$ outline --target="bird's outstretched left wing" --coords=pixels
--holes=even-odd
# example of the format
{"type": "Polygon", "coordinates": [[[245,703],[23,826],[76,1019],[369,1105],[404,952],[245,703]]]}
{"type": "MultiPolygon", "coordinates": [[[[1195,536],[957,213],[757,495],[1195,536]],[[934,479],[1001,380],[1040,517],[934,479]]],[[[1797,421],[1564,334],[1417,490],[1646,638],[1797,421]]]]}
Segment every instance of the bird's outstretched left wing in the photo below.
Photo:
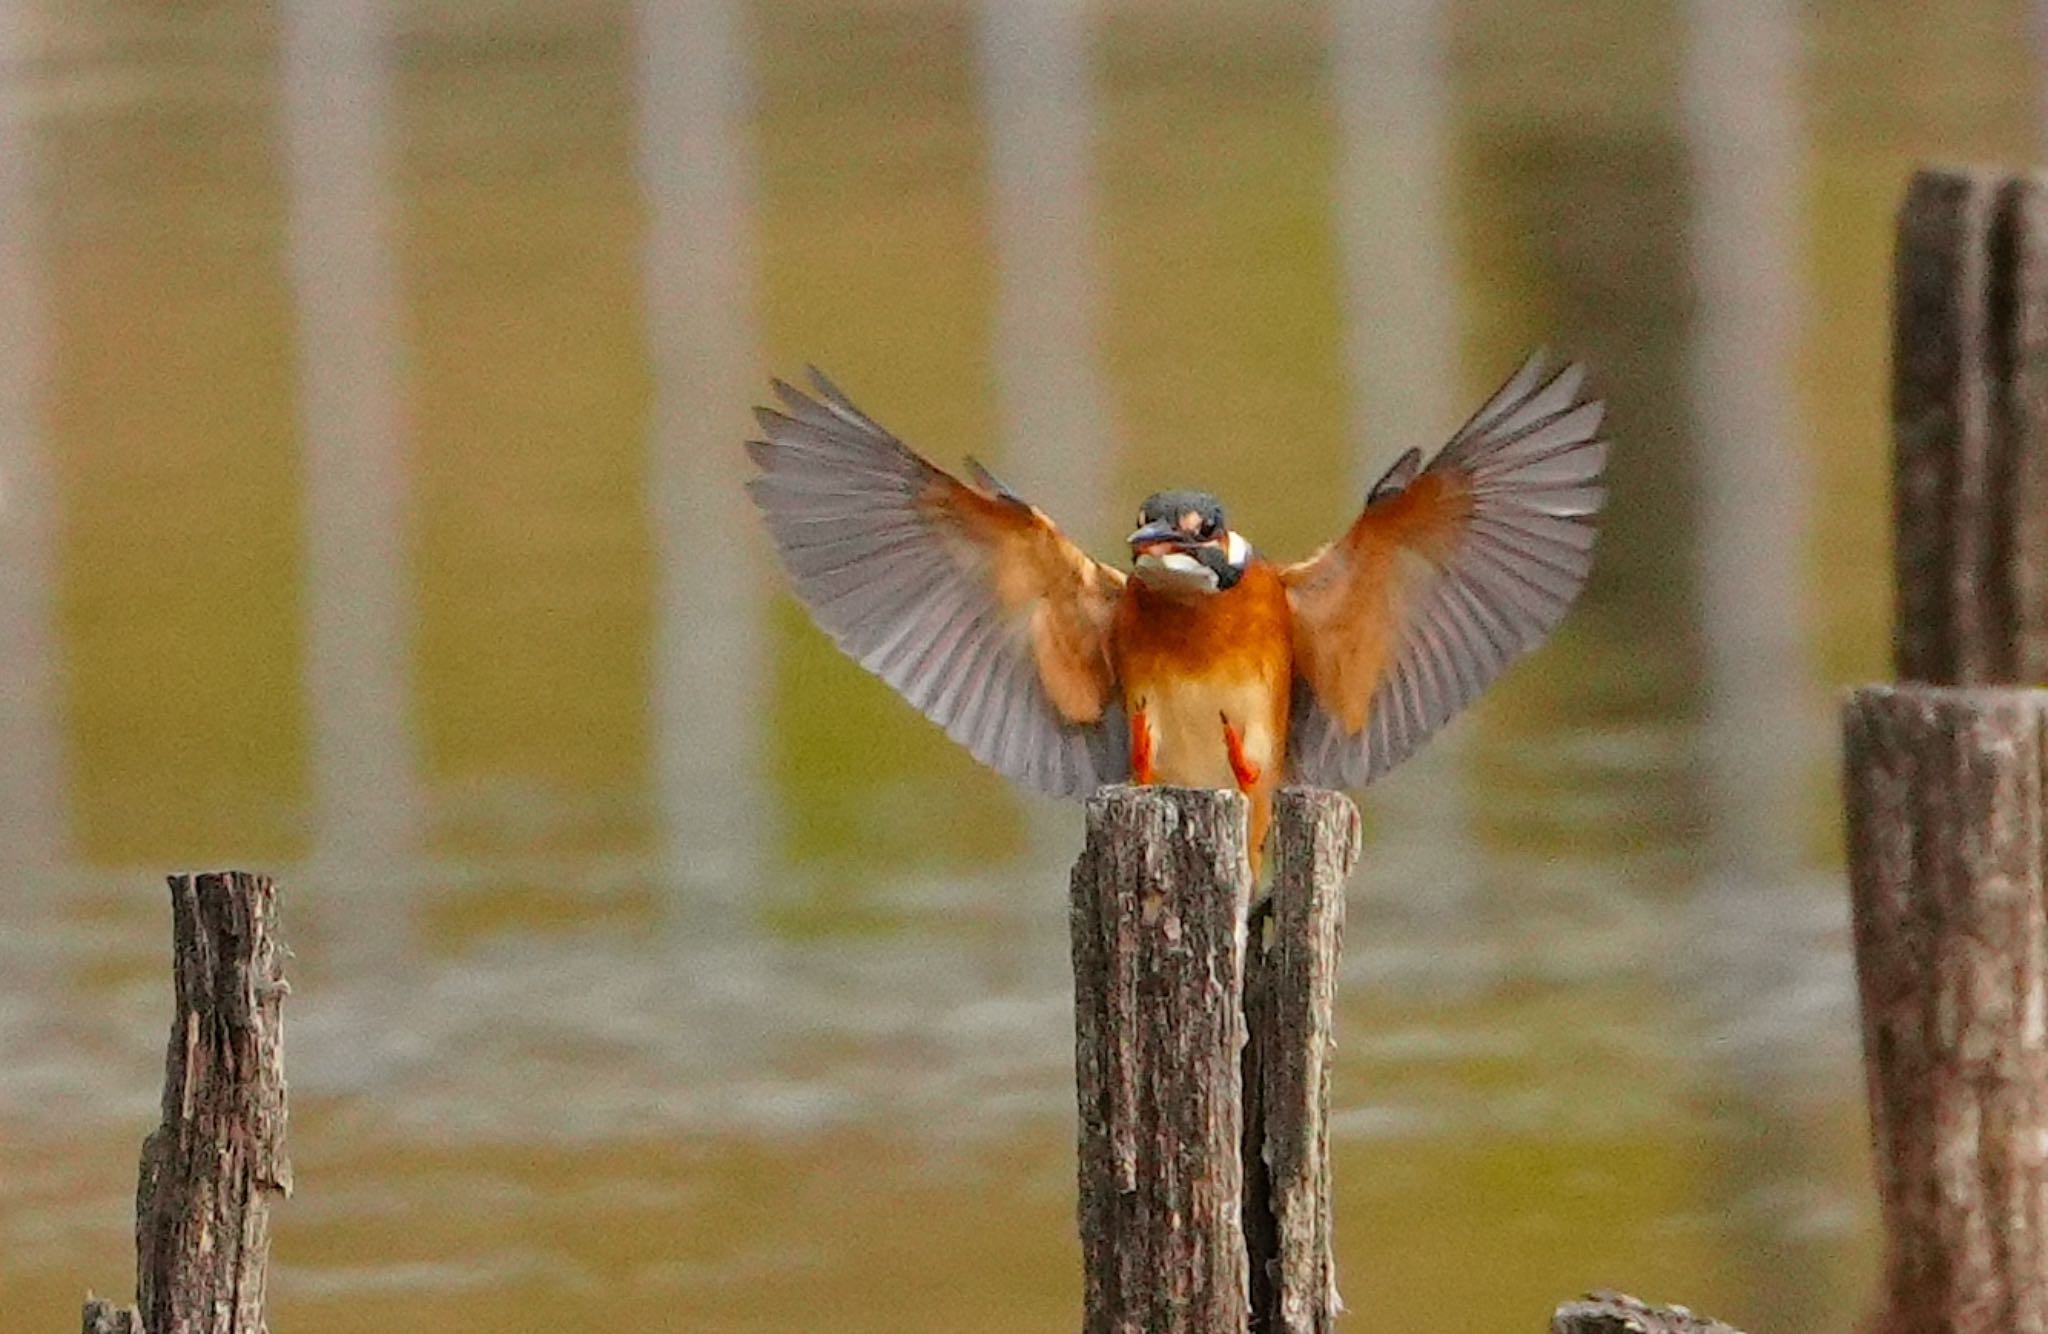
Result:
{"type": "Polygon", "coordinates": [[[1296,685],[1288,751],[1292,780],[1326,787],[1364,786],[1407,757],[1516,659],[1542,642],[1570,607],[1589,573],[1607,442],[1598,437],[1604,405],[1582,399],[1583,369],[1575,364],[1549,377],[1539,354],[1526,362],[1425,467],[1411,450],[1376,484],[1348,532],[1308,560],[1281,570],[1294,610],[1296,685]]]}
{"type": "Polygon", "coordinates": [[[747,444],[761,472],[748,483],[796,589],[821,627],[852,657],[890,684],[980,760],[1016,782],[1053,795],[1080,796],[1128,776],[1128,739],[1107,647],[1108,631],[1125,578],[1081,552],[1042,514],[975,465],[973,487],[930,464],[862,412],[814,369],[811,395],[775,381],[784,410],[756,409],[764,438],[747,444]]]}

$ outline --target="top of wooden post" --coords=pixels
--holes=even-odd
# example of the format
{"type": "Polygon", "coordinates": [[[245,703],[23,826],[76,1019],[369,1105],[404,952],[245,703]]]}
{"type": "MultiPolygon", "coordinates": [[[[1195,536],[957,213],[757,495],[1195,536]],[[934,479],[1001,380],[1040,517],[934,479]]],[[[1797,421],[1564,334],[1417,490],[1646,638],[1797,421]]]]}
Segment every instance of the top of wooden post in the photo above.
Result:
{"type": "Polygon", "coordinates": [[[1900,210],[1895,275],[1893,402],[1895,465],[1896,672],[1904,680],[1951,685],[2048,683],[2048,186],[2037,176],[1945,167],[1916,172],[1900,210]]]}

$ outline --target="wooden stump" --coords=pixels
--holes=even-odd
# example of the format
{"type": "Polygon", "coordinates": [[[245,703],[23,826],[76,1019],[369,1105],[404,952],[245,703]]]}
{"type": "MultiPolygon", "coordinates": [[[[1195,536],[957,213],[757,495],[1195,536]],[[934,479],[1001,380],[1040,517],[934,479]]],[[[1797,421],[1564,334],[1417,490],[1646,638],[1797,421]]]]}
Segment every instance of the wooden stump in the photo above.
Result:
{"type": "Polygon", "coordinates": [[[1245,1228],[1249,1248],[1251,1329],[1262,1334],[1325,1334],[1342,1308],[1335,1285],[1327,1125],[1337,963],[1341,954],[1345,886],[1359,853],[1360,829],[1357,806],[1336,792],[1291,787],[1276,798],[1274,880],[1259,938],[1250,942],[1247,966],[1246,1141],[1243,1158],[1248,1186],[1245,1228]]]}
{"type": "Polygon", "coordinates": [[[1895,463],[1896,671],[1902,679],[1939,684],[2048,684],[2048,186],[2035,176],[1940,167],[1916,172],[1899,213],[1895,276],[1893,416],[1895,463]]]}
{"type": "Polygon", "coordinates": [[[2048,727],[2048,692],[1871,686],[1857,691],[1845,707],[1846,789],[1854,934],[1876,1167],[1886,1228],[1885,1329],[1916,1334],[2041,1334],[2048,1329],[2048,992],[2044,988],[2044,727],[2048,727]]]}
{"type": "Polygon", "coordinates": [[[1699,1315],[1682,1306],[1655,1307],[1622,1293],[1596,1292],[1579,1301],[1560,1306],[1554,1315],[1551,1327],[1552,1334],[1740,1334],[1734,1328],[1716,1320],[1699,1315]]]}
{"type": "Polygon", "coordinates": [[[1071,918],[1076,978],[1080,1223],[1085,1275],[1084,1329],[1093,1334],[1215,1334],[1246,1329],[1247,1265],[1242,1228],[1240,1055],[1245,1039],[1243,981],[1248,882],[1245,799],[1231,791],[1112,787],[1088,802],[1086,844],[1072,876],[1071,918]]]}
{"type": "Polygon", "coordinates": [[[1084,1330],[1179,1334],[1308,1333],[1327,1330],[1338,1308],[1332,1265],[1327,1129],[1328,1059],[1344,885],[1359,847],[1357,809],[1338,793],[1289,790],[1276,802],[1276,870],[1272,897],[1252,918],[1259,936],[1246,939],[1251,887],[1245,852],[1245,801],[1235,792],[1162,788],[1109,788],[1089,802],[1087,843],[1073,876],[1081,1231],[1085,1276],[1084,1330]]]}
{"type": "Polygon", "coordinates": [[[1876,1169],[1886,1231],[1885,1299],[1875,1325],[1891,1334],[2048,1333],[2048,996],[2043,993],[2043,695],[2020,687],[2048,682],[2048,188],[2034,176],[1941,167],[1916,173],[1900,211],[1895,279],[1894,377],[1896,654],[1899,675],[1925,685],[1863,688],[1844,706],[1845,776],[1855,942],[1876,1169]]]}
{"type": "Polygon", "coordinates": [[[134,1306],[119,1306],[106,1300],[88,1295],[83,1312],[82,1334],[144,1334],[139,1314],[134,1306]]]}
{"type": "Polygon", "coordinates": [[[269,1197],[291,1191],[290,1167],[285,1152],[286,1093],[281,1060],[282,949],[276,938],[275,888],[267,877],[231,872],[169,877],[173,911],[175,1005],[168,1046],[161,1126],[143,1143],[136,1209],[139,1314],[93,1298],[85,1305],[84,1329],[105,1334],[264,1334],[269,1197]]]}

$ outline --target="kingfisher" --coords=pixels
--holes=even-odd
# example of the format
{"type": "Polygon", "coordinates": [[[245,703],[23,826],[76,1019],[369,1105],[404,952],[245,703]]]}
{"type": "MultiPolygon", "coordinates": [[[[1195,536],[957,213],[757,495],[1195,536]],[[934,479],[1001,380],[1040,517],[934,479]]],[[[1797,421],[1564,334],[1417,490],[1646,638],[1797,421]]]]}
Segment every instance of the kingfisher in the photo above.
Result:
{"type": "Polygon", "coordinates": [[[1089,557],[1042,512],[969,457],[961,480],[912,450],[813,368],[809,392],[773,380],[778,407],[755,410],[762,436],[745,445],[759,472],[747,483],[797,594],[834,642],[990,767],[1028,789],[1079,798],[1111,782],[1237,789],[1250,799],[1249,856],[1256,874],[1280,783],[1363,788],[1403,761],[1559,623],[1587,580],[1603,493],[1603,403],[1585,395],[1582,365],[1550,371],[1541,352],[1529,358],[1428,461],[1412,447],[1371,487],[1347,531],[1297,563],[1274,562],[1231,526],[1217,497],[1197,490],[1161,490],[1138,507],[1127,572],[1089,557]]]}

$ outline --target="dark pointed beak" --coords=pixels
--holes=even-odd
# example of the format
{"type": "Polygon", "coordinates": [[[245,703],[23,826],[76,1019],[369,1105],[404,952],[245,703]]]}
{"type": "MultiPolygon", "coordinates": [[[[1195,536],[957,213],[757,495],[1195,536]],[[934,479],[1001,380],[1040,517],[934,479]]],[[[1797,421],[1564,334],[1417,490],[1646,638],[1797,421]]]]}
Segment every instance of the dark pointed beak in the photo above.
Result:
{"type": "Polygon", "coordinates": [[[1161,522],[1154,522],[1138,528],[1128,538],[1129,545],[1134,551],[1160,544],[1171,544],[1176,547],[1183,548],[1191,544],[1188,534],[1172,524],[1161,522]]]}

